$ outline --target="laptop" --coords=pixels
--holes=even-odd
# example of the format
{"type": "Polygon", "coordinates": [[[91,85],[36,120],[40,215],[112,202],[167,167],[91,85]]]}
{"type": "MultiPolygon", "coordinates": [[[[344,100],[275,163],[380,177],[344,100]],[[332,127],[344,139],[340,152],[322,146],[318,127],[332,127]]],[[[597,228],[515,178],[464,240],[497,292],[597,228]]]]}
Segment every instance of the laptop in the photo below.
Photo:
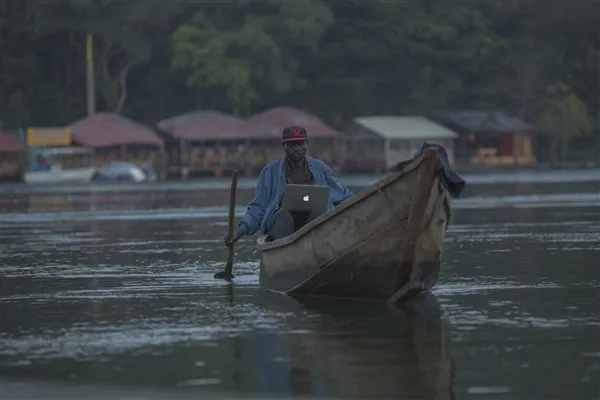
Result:
{"type": "Polygon", "coordinates": [[[312,213],[316,217],[327,212],[330,192],[329,186],[308,185],[286,184],[284,190],[281,208],[288,211],[303,212],[312,213]]]}

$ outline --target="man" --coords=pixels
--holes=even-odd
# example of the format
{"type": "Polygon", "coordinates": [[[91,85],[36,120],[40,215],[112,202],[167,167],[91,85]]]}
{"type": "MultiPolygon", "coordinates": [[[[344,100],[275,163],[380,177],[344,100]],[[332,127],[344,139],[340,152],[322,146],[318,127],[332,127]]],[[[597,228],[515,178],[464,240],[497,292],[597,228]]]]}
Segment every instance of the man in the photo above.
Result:
{"type": "Polygon", "coordinates": [[[275,240],[291,234],[317,216],[293,214],[289,211],[280,210],[285,184],[310,184],[326,186],[330,186],[329,210],[346,199],[351,198],[354,194],[339,182],[338,178],[332,170],[320,160],[306,156],[307,148],[307,132],[303,127],[292,126],[284,129],[282,133],[282,146],[286,155],[268,164],[261,171],[253,200],[248,206],[246,214],[240,222],[233,238],[225,237],[225,244],[230,247],[244,235],[252,235],[260,229],[264,233],[269,233],[275,240]]]}

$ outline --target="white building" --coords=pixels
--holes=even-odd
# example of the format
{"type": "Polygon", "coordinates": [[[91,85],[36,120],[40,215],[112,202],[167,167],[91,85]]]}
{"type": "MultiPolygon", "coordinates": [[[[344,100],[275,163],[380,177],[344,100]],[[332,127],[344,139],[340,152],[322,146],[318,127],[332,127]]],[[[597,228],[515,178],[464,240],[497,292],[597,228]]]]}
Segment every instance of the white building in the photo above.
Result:
{"type": "Polygon", "coordinates": [[[457,133],[424,117],[416,116],[399,117],[391,116],[356,117],[349,128],[343,133],[345,170],[359,170],[363,171],[372,170],[381,171],[386,170],[401,161],[411,158],[420,148],[423,142],[441,144],[447,151],[450,164],[454,164],[454,139],[458,137],[457,133]]]}

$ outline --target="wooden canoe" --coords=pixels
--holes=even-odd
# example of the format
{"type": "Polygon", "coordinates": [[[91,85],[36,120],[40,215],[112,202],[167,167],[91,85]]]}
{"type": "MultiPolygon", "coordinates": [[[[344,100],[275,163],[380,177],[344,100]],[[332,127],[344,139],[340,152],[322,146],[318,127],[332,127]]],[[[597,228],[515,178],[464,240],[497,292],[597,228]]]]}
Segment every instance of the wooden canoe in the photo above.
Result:
{"type": "Polygon", "coordinates": [[[438,277],[445,234],[451,215],[450,195],[438,172],[437,149],[426,149],[420,156],[407,163],[399,172],[391,173],[332,210],[307,224],[292,235],[271,242],[266,234],[258,238],[257,247],[260,254],[260,265],[261,283],[270,289],[284,292],[290,295],[301,295],[346,297],[395,302],[407,299],[434,286],[438,277]]]}

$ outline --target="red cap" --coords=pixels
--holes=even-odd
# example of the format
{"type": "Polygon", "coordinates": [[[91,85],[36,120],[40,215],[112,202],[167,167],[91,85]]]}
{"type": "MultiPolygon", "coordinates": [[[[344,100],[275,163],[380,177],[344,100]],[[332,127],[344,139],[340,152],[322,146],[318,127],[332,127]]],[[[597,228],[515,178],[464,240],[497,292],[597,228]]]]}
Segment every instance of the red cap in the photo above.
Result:
{"type": "Polygon", "coordinates": [[[297,141],[303,140],[307,140],[307,133],[305,128],[297,126],[290,126],[292,127],[287,127],[283,129],[282,134],[282,142],[297,141]]]}

